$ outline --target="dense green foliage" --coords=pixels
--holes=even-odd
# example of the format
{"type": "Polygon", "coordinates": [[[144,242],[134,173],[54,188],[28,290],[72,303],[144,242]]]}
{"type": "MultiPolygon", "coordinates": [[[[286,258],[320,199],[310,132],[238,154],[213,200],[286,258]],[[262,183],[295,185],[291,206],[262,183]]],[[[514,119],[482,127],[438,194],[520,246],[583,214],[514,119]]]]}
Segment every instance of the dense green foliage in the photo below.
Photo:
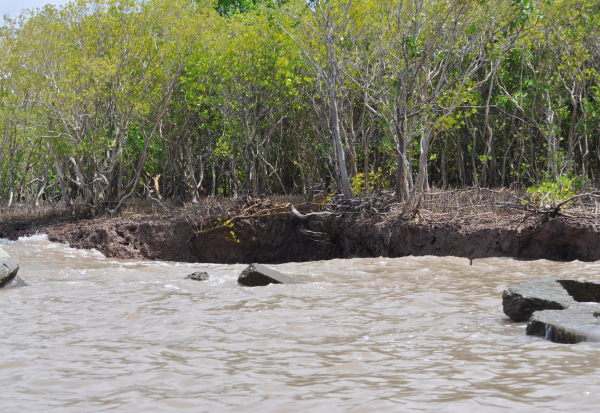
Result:
{"type": "Polygon", "coordinates": [[[398,201],[411,200],[432,186],[443,188],[473,186],[555,188],[571,194],[575,186],[600,185],[600,3],[594,0],[365,0],[264,2],[252,0],[195,1],[191,0],[80,0],[59,8],[50,6],[25,13],[0,27],[0,198],[3,203],[80,200],[92,208],[116,210],[125,199],[138,196],[157,199],[172,198],[195,202],[199,196],[288,193],[312,194],[323,190],[358,195],[383,189],[395,189],[398,201]]]}

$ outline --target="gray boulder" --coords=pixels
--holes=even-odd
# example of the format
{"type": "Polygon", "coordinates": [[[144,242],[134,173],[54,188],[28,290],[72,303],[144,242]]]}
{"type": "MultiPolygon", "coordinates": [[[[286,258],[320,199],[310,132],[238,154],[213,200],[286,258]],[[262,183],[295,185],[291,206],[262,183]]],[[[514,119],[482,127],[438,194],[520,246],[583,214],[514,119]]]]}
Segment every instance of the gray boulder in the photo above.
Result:
{"type": "Polygon", "coordinates": [[[527,326],[526,334],[531,335],[544,337],[548,340],[558,343],[574,344],[585,341],[590,342],[600,342],[600,321],[597,317],[593,308],[586,308],[582,305],[562,310],[547,310],[535,312],[527,326]]]}
{"type": "Polygon", "coordinates": [[[19,269],[19,265],[2,249],[0,247],[0,288],[4,288],[21,287],[27,284],[17,275],[19,269]]]}
{"type": "Polygon", "coordinates": [[[252,264],[242,272],[238,279],[238,283],[247,286],[265,286],[269,284],[303,284],[305,283],[272,269],[260,264],[252,264]]]}
{"type": "Polygon", "coordinates": [[[190,279],[198,281],[205,281],[209,279],[209,274],[206,272],[201,272],[197,271],[187,276],[186,279],[190,279]]]}
{"type": "Polygon", "coordinates": [[[15,275],[8,283],[0,287],[0,288],[5,289],[11,288],[22,287],[27,286],[27,284],[19,275],[15,275]]]}
{"type": "Polygon", "coordinates": [[[503,310],[505,314],[515,321],[521,322],[529,320],[534,312],[547,309],[560,310],[567,308],[575,302],[565,289],[557,282],[559,279],[551,277],[544,277],[528,281],[508,288],[503,293],[503,310]]]}
{"type": "Polygon", "coordinates": [[[540,336],[557,343],[577,343],[583,341],[600,341],[600,304],[600,283],[548,277],[542,277],[506,289],[503,294],[503,307],[505,314],[515,321],[529,321],[526,331],[528,335],[540,336]]]}

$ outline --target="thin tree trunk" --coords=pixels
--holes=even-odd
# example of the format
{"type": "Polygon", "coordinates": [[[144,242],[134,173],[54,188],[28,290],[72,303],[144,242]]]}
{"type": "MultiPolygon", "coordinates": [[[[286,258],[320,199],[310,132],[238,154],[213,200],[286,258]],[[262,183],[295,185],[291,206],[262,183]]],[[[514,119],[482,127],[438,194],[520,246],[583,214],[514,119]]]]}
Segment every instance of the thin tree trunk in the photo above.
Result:
{"type": "Polygon", "coordinates": [[[595,153],[596,173],[596,178],[595,183],[596,187],[600,187],[600,127],[597,128],[596,139],[596,149],[595,153]]]}
{"type": "Polygon", "coordinates": [[[396,113],[396,120],[394,123],[395,130],[397,137],[397,159],[396,182],[395,188],[396,194],[396,202],[403,202],[408,198],[409,188],[407,174],[408,176],[406,154],[406,144],[404,136],[404,122],[401,118],[400,110],[398,106],[396,113]]]}
{"type": "Polygon", "coordinates": [[[339,165],[339,170],[344,198],[348,199],[352,198],[352,194],[346,167],[344,151],[339,130],[339,120],[337,100],[337,92],[335,84],[330,85],[330,94],[329,92],[331,111],[331,128],[336,149],[337,155],[337,161],[339,165]]]}
{"type": "Polygon", "coordinates": [[[448,182],[447,158],[446,153],[447,151],[448,137],[446,137],[444,143],[443,151],[442,152],[441,163],[442,185],[442,189],[446,191],[448,184],[447,180],[448,182]]]}
{"type": "Polygon", "coordinates": [[[57,176],[60,182],[61,194],[65,207],[70,208],[71,204],[69,199],[66,184],[66,180],[62,172],[62,170],[52,146],[52,144],[50,141],[50,149],[51,153],[55,166],[57,176]]]}

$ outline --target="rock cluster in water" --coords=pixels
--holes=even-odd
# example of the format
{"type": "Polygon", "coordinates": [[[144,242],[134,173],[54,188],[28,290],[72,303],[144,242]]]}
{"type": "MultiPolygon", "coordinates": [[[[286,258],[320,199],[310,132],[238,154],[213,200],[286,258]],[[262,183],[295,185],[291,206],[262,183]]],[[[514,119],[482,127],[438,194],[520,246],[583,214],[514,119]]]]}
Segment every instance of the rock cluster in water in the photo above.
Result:
{"type": "Polygon", "coordinates": [[[247,286],[265,286],[269,284],[303,284],[305,283],[272,269],[260,264],[252,264],[243,271],[238,278],[238,283],[247,286]]]}
{"type": "Polygon", "coordinates": [[[9,254],[5,252],[1,247],[0,250],[0,288],[9,288],[25,286],[26,284],[24,280],[17,275],[19,268],[19,264],[11,258],[9,254]]]}
{"type": "Polygon", "coordinates": [[[584,341],[600,342],[600,305],[600,283],[550,277],[542,277],[507,288],[503,293],[503,310],[512,320],[520,322],[529,321],[526,331],[528,335],[540,336],[557,343],[576,343],[584,341]]]}

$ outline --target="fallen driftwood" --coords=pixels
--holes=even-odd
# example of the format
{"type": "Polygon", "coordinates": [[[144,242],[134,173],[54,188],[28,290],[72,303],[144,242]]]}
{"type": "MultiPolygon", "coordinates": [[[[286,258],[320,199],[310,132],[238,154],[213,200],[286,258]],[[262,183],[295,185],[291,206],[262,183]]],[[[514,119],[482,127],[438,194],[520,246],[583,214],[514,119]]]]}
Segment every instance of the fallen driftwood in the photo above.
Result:
{"type": "Polygon", "coordinates": [[[600,305],[600,283],[582,281],[549,277],[542,277],[507,288],[503,293],[503,311],[514,321],[529,321],[526,331],[528,335],[540,336],[557,343],[576,343],[584,341],[600,342],[600,305]]]}
{"type": "Polygon", "coordinates": [[[302,214],[296,209],[294,205],[290,203],[289,205],[293,214],[297,217],[301,219],[305,219],[309,217],[310,216],[328,216],[335,215],[334,213],[329,211],[315,212],[310,213],[306,214],[302,214]]]}
{"type": "Polygon", "coordinates": [[[252,264],[244,270],[240,275],[237,282],[246,286],[265,286],[269,284],[305,284],[302,282],[284,274],[260,264],[252,264]]]}
{"type": "Polygon", "coordinates": [[[0,288],[9,288],[25,286],[26,284],[24,280],[17,275],[19,268],[19,264],[11,258],[9,254],[5,252],[1,247],[0,250],[0,288]]]}

